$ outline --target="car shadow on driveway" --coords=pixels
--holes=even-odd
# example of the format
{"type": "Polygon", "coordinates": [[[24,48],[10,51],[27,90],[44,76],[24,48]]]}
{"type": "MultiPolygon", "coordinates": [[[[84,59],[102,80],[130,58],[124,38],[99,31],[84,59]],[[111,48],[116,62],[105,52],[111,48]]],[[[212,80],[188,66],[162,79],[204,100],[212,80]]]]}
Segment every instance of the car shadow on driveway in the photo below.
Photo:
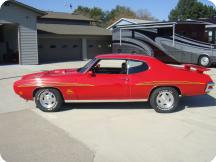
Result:
{"type": "MultiPolygon", "coordinates": [[[[66,111],[74,109],[152,109],[152,108],[149,102],[118,102],[110,103],[112,102],[108,102],[106,103],[64,103],[59,111],[66,111]]],[[[209,107],[216,106],[216,99],[213,97],[207,94],[203,95],[190,97],[186,97],[180,98],[178,107],[173,113],[181,111],[185,109],[185,107],[190,108],[196,108],[209,107]]]]}
{"type": "Polygon", "coordinates": [[[59,111],[65,111],[73,109],[152,109],[149,102],[107,102],[105,103],[64,103],[59,111]]]}
{"type": "Polygon", "coordinates": [[[216,106],[216,99],[213,97],[207,94],[203,95],[188,97],[184,97],[180,98],[179,102],[179,106],[178,107],[175,111],[176,112],[184,110],[186,107],[189,108],[198,108],[211,107],[216,106]]]}

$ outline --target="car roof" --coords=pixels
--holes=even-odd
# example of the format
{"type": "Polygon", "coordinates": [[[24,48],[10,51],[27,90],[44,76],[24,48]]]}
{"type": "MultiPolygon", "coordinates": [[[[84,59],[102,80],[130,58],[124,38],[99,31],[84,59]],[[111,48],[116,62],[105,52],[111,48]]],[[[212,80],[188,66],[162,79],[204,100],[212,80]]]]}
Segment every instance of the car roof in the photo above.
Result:
{"type": "Polygon", "coordinates": [[[97,55],[96,58],[111,58],[126,59],[136,59],[146,61],[150,60],[152,61],[156,59],[154,57],[138,54],[103,54],[101,55],[97,55]]]}

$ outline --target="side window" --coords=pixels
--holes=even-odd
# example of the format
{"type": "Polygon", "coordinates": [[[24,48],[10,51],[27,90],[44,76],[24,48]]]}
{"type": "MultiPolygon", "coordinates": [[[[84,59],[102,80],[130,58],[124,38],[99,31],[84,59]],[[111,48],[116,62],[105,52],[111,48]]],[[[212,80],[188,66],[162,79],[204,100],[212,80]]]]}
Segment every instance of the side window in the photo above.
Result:
{"type": "Polygon", "coordinates": [[[94,66],[92,70],[97,74],[127,74],[127,60],[119,59],[101,59],[101,60],[97,62],[94,66]]]}
{"type": "Polygon", "coordinates": [[[158,31],[158,36],[166,37],[171,36],[173,35],[173,31],[172,28],[159,28],[158,31]]]}
{"type": "Polygon", "coordinates": [[[212,40],[212,31],[208,31],[208,42],[210,42],[211,44],[212,40]]]}
{"type": "Polygon", "coordinates": [[[134,74],[143,72],[148,70],[149,68],[148,64],[145,62],[137,60],[129,60],[129,65],[128,74],[134,74]]]}
{"type": "Polygon", "coordinates": [[[101,68],[106,68],[104,67],[109,68],[121,68],[122,67],[122,63],[127,61],[123,60],[117,60],[107,59],[103,59],[105,60],[100,60],[100,62],[99,63],[101,68]]]}

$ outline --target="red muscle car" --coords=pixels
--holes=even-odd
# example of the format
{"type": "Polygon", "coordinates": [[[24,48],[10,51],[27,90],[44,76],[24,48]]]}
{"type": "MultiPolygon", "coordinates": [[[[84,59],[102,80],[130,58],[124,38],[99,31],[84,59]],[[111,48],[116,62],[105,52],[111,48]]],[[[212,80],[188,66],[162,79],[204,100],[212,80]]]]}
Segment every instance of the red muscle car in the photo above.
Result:
{"type": "Polygon", "coordinates": [[[13,87],[16,94],[27,100],[35,100],[37,107],[46,112],[57,111],[61,106],[63,102],[67,103],[88,102],[123,102],[150,101],[151,106],[158,112],[165,113],[172,112],[178,105],[179,97],[192,96],[205,94],[209,92],[213,89],[214,84],[211,78],[202,72],[210,70],[199,66],[188,64],[183,65],[183,67],[167,65],[152,57],[136,54],[108,54],[104,55],[99,55],[87,63],[84,67],[77,69],[62,69],[31,74],[23,76],[22,79],[15,82],[13,87]]]}

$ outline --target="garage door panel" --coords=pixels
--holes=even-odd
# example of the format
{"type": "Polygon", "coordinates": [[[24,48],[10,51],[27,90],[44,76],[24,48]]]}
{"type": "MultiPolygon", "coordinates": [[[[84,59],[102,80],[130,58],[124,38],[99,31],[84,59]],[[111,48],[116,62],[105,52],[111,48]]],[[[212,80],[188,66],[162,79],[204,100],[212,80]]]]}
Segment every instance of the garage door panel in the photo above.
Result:
{"type": "Polygon", "coordinates": [[[65,61],[80,60],[81,58],[81,48],[82,50],[81,44],[81,40],[67,40],[61,39],[57,40],[47,39],[39,39],[38,42],[39,61],[40,62],[52,62],[65,61]]]}
{"type": "Polygon", "coordinates": [[[112,47],[110,46],[112,43],[112,41],[110,40],[87,40],[87,55],[88,59],[92,59],[93,58],[97,55],[101,54],[105,54],[112,53],[112,47]]]}

